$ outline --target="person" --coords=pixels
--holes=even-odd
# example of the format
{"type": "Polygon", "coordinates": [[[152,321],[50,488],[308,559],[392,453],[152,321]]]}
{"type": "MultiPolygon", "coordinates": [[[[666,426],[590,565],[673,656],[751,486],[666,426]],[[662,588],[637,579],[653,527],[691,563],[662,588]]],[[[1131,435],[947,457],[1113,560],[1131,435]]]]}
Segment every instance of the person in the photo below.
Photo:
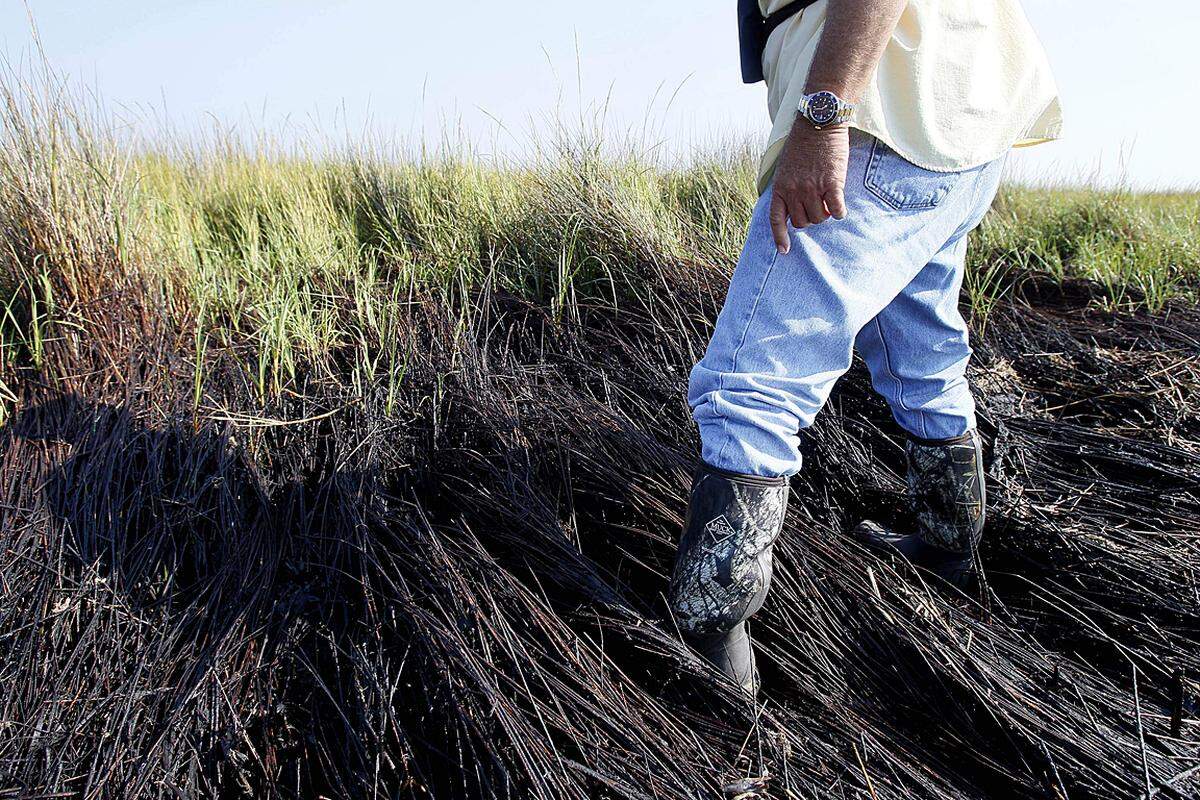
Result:
{"type": "Polygon", "coordinates": [[[907,479],[917,530],[904,533],[865,520],[855,531],[866,541],[960,585],[970,579],[984,522],[984,479],[980,441],[965,370],[970,354],[967,326],[958,309],[968,233],[979,224],[994,198],[1009,148],[1053,140],[1061,133],[1061,108],[1046,56],[1016,0],[742,0],[743,71],[746,81],[766,80],[773,127],[760,169],[759,189],[746,240],[706,352],[690,373],[687,398],[703,442],[668,597],[679,630],[702,655],[749,692],[758,686],[746,621],[762,607],[771,582],[773,545],[781,530],[788,501],[788,478],[801,469],[798,432],[811,424],[857,349],[906,437],[907,479]]]}

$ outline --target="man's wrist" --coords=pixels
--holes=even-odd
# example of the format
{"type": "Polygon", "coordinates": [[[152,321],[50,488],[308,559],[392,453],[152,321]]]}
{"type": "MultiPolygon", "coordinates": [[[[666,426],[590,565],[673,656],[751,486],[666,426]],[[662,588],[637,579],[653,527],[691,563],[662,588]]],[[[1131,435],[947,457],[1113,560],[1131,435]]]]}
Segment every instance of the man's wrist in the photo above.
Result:
{"type": "Polygon", "coordinates": [[[839,135],[845,135],[851,126],[849,123],[841,123],[817,128],[810,122],[797,115],[789,134],[794,138],[800,138],[805,141],[818,141],[839,135]]]}

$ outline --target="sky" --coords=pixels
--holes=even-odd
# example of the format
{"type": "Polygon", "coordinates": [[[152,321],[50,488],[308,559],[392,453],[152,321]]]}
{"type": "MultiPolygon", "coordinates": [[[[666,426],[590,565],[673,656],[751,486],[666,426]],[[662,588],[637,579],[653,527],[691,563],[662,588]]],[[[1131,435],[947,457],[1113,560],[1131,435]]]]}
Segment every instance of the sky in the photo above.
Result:
{"type": "MultiPolygon", "coordinates": [[[[0,0],[0,51],[11,64],[30,59],[34,52],[29,13],[36,22],[43,50],[52,68],[98,93],[113,112],[147,135],[159,135],[167,122],[175,130],[269,130],[286,139],[353,139],[367,135],[411,144],[455,130],[481,153],[520,153],[527,147],[527,132],[555,114],[570,120],[603,106],[610,129],[629,132],[668,155],[767,133],[765,87],[740,83],[734,0],[559,2],[465,0],[457,3],[368,0],[164,0],[103,3],[60,0],[0,0]]],[[[1016,151],[1008,163],[1014,179],[1127,185],[1139,189],[1200,189],[1200,161],[1190,143],[1200,129],[1200,3],[1184,0],[1025,0],[1024,7],[1049,53],[1065,108],[1066,134],[1062,141],[1016,151]]]]}

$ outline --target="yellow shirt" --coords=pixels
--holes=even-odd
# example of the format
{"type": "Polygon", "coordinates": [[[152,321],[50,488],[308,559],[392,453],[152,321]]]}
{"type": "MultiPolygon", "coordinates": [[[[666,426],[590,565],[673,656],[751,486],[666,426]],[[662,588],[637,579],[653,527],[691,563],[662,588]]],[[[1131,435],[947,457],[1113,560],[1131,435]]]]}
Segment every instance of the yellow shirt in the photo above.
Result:
{"type": "MultiPolygon", "coordinates": [[[[1056,86],[1044,51],[1017,0],[910,0],[889,40],[871,83],[856,107],[852,125],[877,137],[914,164],[936,171],[957,171],[987,163],[1013,147],[1040,143],[1060,137],[1062,117],[1056,86]]],[[[820,0],[773,31],[762,59],[773,128],[759,170],[759,190],[765,190],[793,122],[826,15],[827,0],[820,0]]],[[[764,15],[786,6],[789,0],[759,0],[764,15]]]]}

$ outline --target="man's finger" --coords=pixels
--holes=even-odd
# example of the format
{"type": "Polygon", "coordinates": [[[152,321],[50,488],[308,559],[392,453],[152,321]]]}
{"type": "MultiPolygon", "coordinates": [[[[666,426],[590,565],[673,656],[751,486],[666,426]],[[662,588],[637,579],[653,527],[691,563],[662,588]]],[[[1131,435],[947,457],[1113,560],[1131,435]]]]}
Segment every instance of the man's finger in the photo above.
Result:
{"type": "Polygon", "coordinates": [[[790,239],[787,227],[788,211],[786,204],[779,194],[775,193],[772,198],[769,218],[773,236],[778,251],[782,254],[786,254],[790,249],[790,239]]]}
{"type": "Polygon", "coordinates": [[[815,224],[819,224],[829,217],[828,216],[821,196],[815,194],[804,197],[804,209],[810,223],[815,224]]]}
{"type": "Polygon", "coordinates": [[[844,219],[847,215],[847,211],[844,198],[844,191],[840,186],[827,192],[824,196],[825,204],[831,216],[837,219],[844,219]]]}

